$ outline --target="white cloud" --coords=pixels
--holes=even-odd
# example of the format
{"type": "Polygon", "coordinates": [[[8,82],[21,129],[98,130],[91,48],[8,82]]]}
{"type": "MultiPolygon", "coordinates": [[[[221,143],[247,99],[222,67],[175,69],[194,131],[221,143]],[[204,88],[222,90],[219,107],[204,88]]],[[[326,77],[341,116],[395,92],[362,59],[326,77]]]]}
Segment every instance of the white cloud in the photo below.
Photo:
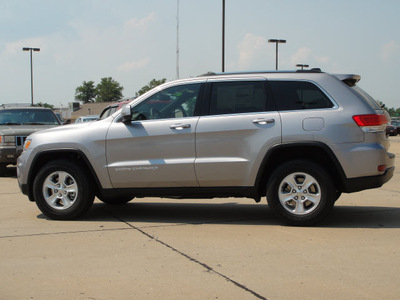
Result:
{"type": "Polygon", "coordinates": [[[137,29],[144,30],[146,29],[148,24],[152,23],[156,18],[156,14],[155,12],[151,12],[148,16],[145,17],[140,19],[136,18],[133,18],[125,22],[125,27],[128,29],[137,29]]]}
{"type": "Polygon", "coordinates": [[[382,46],[381,51],[381,58],[384,62],[388,62],[400,56],[400,44],[399,44],[394,41],[392,41],[382,46]]]}
{"type": "Polygon", "coordinates": [[[264,57],[267,49],[267,43],[266,38],[261,36],[257,36],[251,33],[247,33],[242,41],[238,45],[239,54],[238,67],[240,69],[247,69],[247,70],[253,66],[259,61],[260,57],[264,57]]]}
{"type": "Polygon", "coordinates": [[[330,61],[330,57],[324,56],[326,57],[315,57],[315,60],[319,63],[325,64],[329,62],[330,61]]]}
{"type": "Polygon", "coordinates": [[[310,49],[306,47],[301,47],[303,48],[298,49],[296,53],[295,54],[291,56],[291,63],[292,65],[301,64],[307,64],[311,63],[309,61],[310,59],[311,49],[310,49]]]}
{"type": "Polygon", "coordinates": [[[145,58],[137,61],[127,62],[117,67],[117,70],[120,71],[131,71],[133,70],[142,68],[146,66],[150,60],[149,58],[145,58]]]}
{"type": "Polygon", "coordinates": [[[21,40],[11,43],[6,43],[5,50],[5,54],[13,54],[11,55],[19,54],[22,50],[23,47],[31,47],[40,48],[44,44],[44,40],[43,39],[35,38],[30,38],[32,39],[21,40]]]}

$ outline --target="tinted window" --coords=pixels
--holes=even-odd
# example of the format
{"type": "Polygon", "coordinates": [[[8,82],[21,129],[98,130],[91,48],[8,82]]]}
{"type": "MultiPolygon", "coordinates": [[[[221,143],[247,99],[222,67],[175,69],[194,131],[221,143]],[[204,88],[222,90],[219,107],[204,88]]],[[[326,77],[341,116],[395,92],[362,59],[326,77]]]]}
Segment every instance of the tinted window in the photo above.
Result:
{"type": "Polygon", "coordinates": [[[315,85],[309,82],[301,81],[270,81],[269,84],[271,88],[278,110],[292,110],[313,109],[332,108],[334,105],[324,93],[315,85]]]}
{"type": "Polygon", "coordinates": [[[133,120],[143,120],[158,119],[173,118],[190,117],[196,115],[201,84],[191,84],[189,85],[182,85],[168,88],[157,93],[151,96],[139,104],[132,108],[132,114],[133,120]]]}
{"type": "Polygon", "coordinates": [[[382,108],[369,94],[359,87],[354,85],[352,88],[353,92],[354,91],[365,99],[372,108],[376,110],[378,109],[382,109],[382,108]]]}
{"type": "Polygon", "coordinates": [[[266,97],[263,82],[218,82],[212,84],[210,107],[210,115],[221,114],[229,114],[266,111],[266,97]]]}

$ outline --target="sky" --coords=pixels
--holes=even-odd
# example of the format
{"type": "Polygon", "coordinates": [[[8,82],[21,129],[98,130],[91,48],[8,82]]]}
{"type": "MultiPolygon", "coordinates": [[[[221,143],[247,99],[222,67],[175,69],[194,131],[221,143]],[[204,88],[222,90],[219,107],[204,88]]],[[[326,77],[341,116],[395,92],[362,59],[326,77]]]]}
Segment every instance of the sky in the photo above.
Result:
{"type": "MultiPolygon", "coordinates": [[[[33,52],[34,102],[41,102],[63,107],[74,101],[75,89],[85,81],[94,81],[96,85],[105,77],[111,77],[123,86],[123,97],[132,97],[142,87],[154,79],[165,78],[169,81],[177,79],[177,0],[0,0],[0,103],[31,103],[30,54],[22,51],[22,47],[38,47],[40,52],[33,52]]],[[[275,44],[268,43],[268,39],[285,39],[288,43],[279,45],[279,70],[296,70],[295,64],[308,64],[312,68],[317,67],[328,73],[352,73],[361,75],[360,86],[376,99],[382,101],[388,107],[400,108],[400,0],[225,0],[225,72],[275,70],[275,44]]],[[[222,72],[222,0],[179,0],[179,78],[194,77],[209,71],[222,72]]]]}

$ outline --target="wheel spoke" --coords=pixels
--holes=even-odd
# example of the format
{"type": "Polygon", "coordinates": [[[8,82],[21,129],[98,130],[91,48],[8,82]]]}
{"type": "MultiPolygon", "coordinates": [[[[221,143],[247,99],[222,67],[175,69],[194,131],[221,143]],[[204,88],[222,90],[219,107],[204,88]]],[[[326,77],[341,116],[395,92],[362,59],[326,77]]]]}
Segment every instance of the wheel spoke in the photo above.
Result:
{"type": "Polygon", "coordinates": [[[52,203],[53,205],[57,205],[56,204],[58,200],[57,194],[53,194],[49,196],[46,200],[48,202],[52,203]]]}
{"type": "Polygon", "coordinates": [[[295,176],[297,175],[293,174],[291,176],[287,176],[285,179],[286,183],[290,186],[292,190],[296,189],[297,185],[296,179],[295,176]]]}
{"type": "Polygon", "coordinates": [[[284,197],[283,198],[282,196],[281,201],[286,204],[291,201],[295,201],[294,200],[292,195],[284,197]]]}
{"type": "Polygon", "coordinates": [[[308,175],[307,174],[303,183],[303,190],[307,190],[307,192],[309,188],[314,184],[315,184],[315,179],[308,175]]]}
{"type": "Polygon", "coordinates": [[[69,179],[70,177],[70,175],[68,173],[64,172],[59,172],[59,184],[64,185],[66,185],[68,177],[69,179]]]}
{"type": "Polygon", "coordinates": [[[296,201],[296,206],[294,210],[295,215],[296,214],[301,214],[299,215],[306,213],[306,210],[304,206],[304,202],[302,201],[296,201]]]}
{"type": "Polygon", "coordinates": [[[53,190],[57,188],[57,183],[55,183],[50,179],[48,179],[44,182],[43,187],[46,188],[53,190]]]}
{"type": "Polygon", "coordinates": [[[72,203],[68,197],[67,196],[63,196],[62,198],[62,202],[65,209],[66,208],[70,207],[72,203]]]}
{"type": "Polygon", "coordinates": [[[313,203],[314,204],[318,204],[320,200],[320,196],[319,194],[315,194],[313,195],[309,194],[307,197],[307,200],[313,203]]]}
{"type": "Polygon", "coordinates": [[[67,186],[64,190],[65,191],[68,193],[77,193],[78,189],[77,185],[75,182],[72,184],[67,186]]]}

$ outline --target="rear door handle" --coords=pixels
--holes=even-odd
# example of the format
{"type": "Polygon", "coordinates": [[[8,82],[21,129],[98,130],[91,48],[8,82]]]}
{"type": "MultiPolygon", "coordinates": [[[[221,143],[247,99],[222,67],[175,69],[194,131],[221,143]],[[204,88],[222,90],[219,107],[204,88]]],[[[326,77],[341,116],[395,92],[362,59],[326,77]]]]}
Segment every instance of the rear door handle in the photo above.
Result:
{"type": "Polygon", "coordinates": [[[189,128],[192,126],[189,124],[173,124],[175,125],[171,125],[170,128],[173,129],[177,130],[181,130],[185,128],[189,128]]]}
{"type": "Polygon", "coordinates": [[[260,118],[258,119],[253,120],[253,123],[261,125],[270,124],[275,123],[275,120],[273,119],[260,118]]]}

